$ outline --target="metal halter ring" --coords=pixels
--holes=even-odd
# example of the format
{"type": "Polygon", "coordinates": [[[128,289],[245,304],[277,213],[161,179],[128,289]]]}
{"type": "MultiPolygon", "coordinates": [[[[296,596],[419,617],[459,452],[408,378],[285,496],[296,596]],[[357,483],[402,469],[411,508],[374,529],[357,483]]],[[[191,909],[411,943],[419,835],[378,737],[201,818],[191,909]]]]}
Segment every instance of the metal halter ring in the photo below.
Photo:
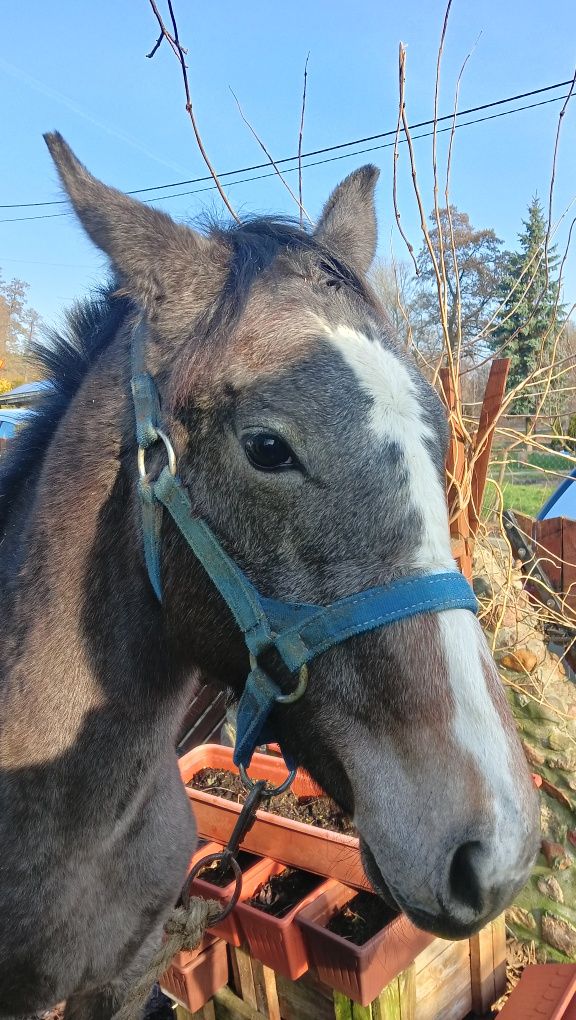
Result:
{"type": "MultiPolygon", "coordinates": [[[[171,475],[175,476],[177,472],[177,461],[175,452],[168,436],[161,430],[156,428],[157,437],[164,445],[168,459],[168,467],[171,475]]],[[[143,479],[147,477],[147,473],[145,463],[146,448],[142,446],[138,446],[138,469],[140,478],[143,479]]]]}
{"type": "MultiPolygon", "coordinates": [[[[275,787],[266,786],[262,792],[263,799],[268,799],[281,794],[287,790],[291,785],[296,775],[296,769],[291,769],[287,777],[282,783],[275,787]]],[[[255,782],[248,775],[245,766],[241,764],[238,766],[241,780],[246,789],[251,790],[255,787],[255,782]]]]}
{"type": "MultiPolygon", "coordinates": [[[[292,692],[285,694],[280,694],[275,697],[275,702],[281,704],[292,704],[299,700],[304,694],[307,688],[309,676],[308,668],[307,664],[303,664],[300,668],[298,682],[296,688],[292,692]]],[[[249,658],[251,670],[257,669],[258,664],[257,657],[250,652],[249,658]]]]}
{"type": "Polygon", "coordinates": [[[307,664],[303,664],[300,669],[298,684],[293,692],[286,694],[277,695],[275,701],[280,704],[292,704],[301,698],[304,694],[307,688],[309,676],[307,664]]]}
{"type": "Polygon", "coordinates": [[[189,905],[192,884],[199,872],[218,859],[230,866],[233,871],[235,879],[235,886],[233,894],[216,918],[210,919],[210,926],[220,923],[230,914],[238,902],[242,889],[243,874],[236,858],[225,850],[208,855],[197,862],[190,872],[187,878],[181,894],[182,905],[187,910],[189,905]]]}

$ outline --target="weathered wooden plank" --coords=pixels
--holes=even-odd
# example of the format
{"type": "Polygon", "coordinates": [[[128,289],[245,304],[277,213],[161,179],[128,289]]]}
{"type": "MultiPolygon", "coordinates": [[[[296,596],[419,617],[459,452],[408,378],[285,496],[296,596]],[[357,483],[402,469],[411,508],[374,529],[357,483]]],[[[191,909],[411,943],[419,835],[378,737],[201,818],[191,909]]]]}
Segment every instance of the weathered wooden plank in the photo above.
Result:
{"type": "Polygon", "coordinates": [[[309,1018],[316,1020],[334,1020],[334,1008],[332,990],[318,982],[310,973],[294,982],[276,973],[276,983],[282,1020],[303,1020],[309,1018]]]}
{"type": "Polygon", "coordinates": [[[232,963],[232,971],[234,979],[235,989],[238,996],[254,1009],[257,1009],[257,1001],[253,970],[253,961],[247,948],[243,946],[239,947],[230,947],[230,956],[232,963]]]}
{"type": "Polygon", "coordinates": [[[421,971],[428,967],[431,963],[445,952],[451,946],[457,944],[443,939],[436,938],[415,958],[414,965],[417,977],[421,971]]]}
{"type": "Polygon", "coordinates": [[[542,521],[535,521],[533,528],[534,551],[540,567],[546,575],[554,589],[560,593],[563,589],[563,572],[562,568],[563,552],[563,531],[561,518],[553,518],[542,521]]]}
{"type": "Polygon", "coordinates": [[[565,598],[565,604],[574,621],[576,617],[576,522],[563,517],[562,522],[562,547],[563,569],[562,591],[565,598]]]}
{"type": "Polygon", "coordinates": [[[256,998],[256,1008],[269,1020],[281,1020],[275,972],[270,968],[266,966],[256,959],[252,959],[252,972],[256,998]]]}
{"type": "MultiPolygon", "coordinates": [[[[438,945],[443,945],[439,939],[419,956],[424,957],[428,954],[428,959],[416,975],[416,1002],[414,1020],[461,1020],[470,1012],[472,1005],[470,974],[469,943],[465,941],[461,942],[445,942],[443,951],[432,956],[431,950],[438,945]]],[[[419,965],[416,959],[416,970],[419,965]]]]}
{"type": "Polygon", "coordinates": [[[495,990],[495,997],[494,1001],[498,1000],[504,992],[506,987],[507,948],[506,941],[506,930],[505,915],[503,914],[492,923],[493,951],[494,982],[495,990]]]}
{"type": "Polygon", "coordinates": [[[470,581],[472,575],[471,540],[468,505],[462,508],[460,494],[466,471],[466,454],[464,438],[454,412],[458,404],[458,400],[453,378],[449,369],[445,368],[440,371],[441,394],[450,417],[450,439],[446,465],[447,487],[447,500],[449,513],[451,537],[458,543],[459,552],[455,555],[460,569],[470,581]]]}
{"type": "Polygon", "coordinates": [[[463,979],[458,983],[445,988],[439,987],[422,1000],[418,1001],[416,1005],[415,1020],[461,1020],[470,1014],[472,1007],[470,984],[469,979],[463,979]]]}
{"type": "Polygon", "coordinates": [[[212,999],[199,1010],[193,1013],[191,1013],[179,1003],[174,1003],[173,1009],[177,1020],[216,1020],[216,1016],[212,999]]]}
{"type": "Polygon", "coordinates": [[[415,1020],[416,1000],[416,970],[414,964],[399,975],[381,994],[372,1004],[372,1020],[415,1020]]]}
{"type": "MultiPolygon", "coordinates": [[[[333,1014],[334,1020],[352,1020],[352,1001],[343,994],[335,990],[333,991],[333,1001],[334,1007],[333,1014]]],[[[370,1020],[369,1015],[367,1020],[370,1020]]]]}
{"type": "Polygon", "coordinates": [[[502,405],[511,359],[503,358],[492,362],[483,400],[474,446],[474,464],[471,481],[471,497],[469,511],[469,518],[471,534],[475,538],[478,527],[493,441],[495,425],[502,405]]]}
{"type": "Polygon", "coordinates": [[[470,939],[470,976],[472,1003],[472,1009],[481,1014],[487,1012],[496,998],[493,968],[493,953],[492,932],[491,925],[480,931],[470,939]]]}
{"type": "Polygon", "coordinates": [[[227,985],[215,994],[212,1001],[215,1009],[215,1014],[216,1020],[267,1020],[262,1014],[236,995],[227,985]]]}
{"type": "Polygon", "coordinates": [[[181,725],[177,743],[178,747],[178,753],[182,754],[199,744],[207,742],[212,734],[220,729],[225,719],[226,709],[226,695],[215,687],[211,685],[201,685],[188,707],[183,721],[181,725]]]}
{"type": "Polygon", "coordinates": [[[460,985],[464,981],[470,989],[470,949],[467,941],[460,942],[447,942],[447,949],[420,971],[416,985],[416,1016],[419,1017],[418,1010],[418,1003],[422,1000],[441,989],[450,989],[460,985]]]}

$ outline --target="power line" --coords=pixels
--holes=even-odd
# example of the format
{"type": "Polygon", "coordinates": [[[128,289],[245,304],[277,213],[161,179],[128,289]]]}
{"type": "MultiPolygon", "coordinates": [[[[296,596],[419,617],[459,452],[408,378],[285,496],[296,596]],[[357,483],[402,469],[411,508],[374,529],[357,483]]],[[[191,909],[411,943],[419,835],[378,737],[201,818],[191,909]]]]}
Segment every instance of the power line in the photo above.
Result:
{"type": "MultiPolygon", "coordinates": [[[[457,118],[505,104],[534,96],[572,84],[572,79],[561,82],[456,112],[457,118]]],[[[303,153],[301,158],[307,158],[333,151],[346,147],[351,147],[395,135],[396,128],[387,131],[303,153]]],[[[209,181],[213,179],[210,175],[166,184],[127,191],[128,195],[140,194],[209,181]]],[[[5,204],[0,204],[0,209],[44,207],[68,203],[66,199],[49,201],[5,204]]],[[[270,162],[240,168],[220,173],[219,178],[248,173],[268,167],[270,162]]],[[[410,126],[410,130],[415,130],[433,125],[434,119],[424,120],[410,126]]],[[[297,160],[298,155],[274,160],[278,165],[297,160]]],[[[454,114],[450,113],[437,118],[437,123],[453,119],[454,114]]]]}
{"type": "MultiPolygon", "coordinates": [[[[454,124],[454,129],[478,124],[560,101],[567,98],[566,94],[471,120],[454,124]]],[[[517,99],[543,93],[573,83],[571,78],[569,81],[546,87],[465,110],[456,112],[456,117],[462,117],[470,113],[492,108],[511,102],[517,99]]],[[[391,147],[394,143],[390,142],[362,149],[356,149],[350,152],[304,164],[303,169],[309,168],[391,147]]],[[[396,134],[396,129],[387,131],[350,142],[342,143],[309,152],[302,158],[307,158],[316,154],[334,151],[364,142],[392,136],[396,134]]],[[[203,188],[157,196],[141,200],[148,203],[193,195],[215,190],[217,186],[213,184],[203,188]]],[[[19,222],[71,216],[72,212],[65,212],[0,219],[0,223],[19,222]]],[[[188,181],[177,182],[172,185],[160,185],[154,188],[137,189],[125,193],[131,195],[180,186],[189,183],[201,183],[213,179],[208,175],[188,181]]],[[[50,202],[0,205],[0,208],[24,208],[67,204],[67,199],[50,202]]],[[[228,188],[235,185],[277,176],[275,170],[267,173],[241,178],[228,182],[228,188]]],[[[220,178],[252,170],[261,169],[271,166],[269,162],[238,170],[219,174],[220,178]]],[[[409,125],[410,131],[436,123],[433,119],[409,125]]],[[[447,120],[454,121],[454,112],[435,119],[437,124],[447,120]]],[[[433,136],[434,130],[412,136],[414,140],[433,136]]],[[[298,157],[288,157],[274,161],[278,164],[293,161],[298,157]]],[[[438,135],[452,130],[452,124],[446,127],[437,129],[438,135]]],[[[298,166],[284,169],[284,173],[297,172],[298,166]]],[[[405,137],[400,137],[400,143],[405,143],[405,137]]]]}

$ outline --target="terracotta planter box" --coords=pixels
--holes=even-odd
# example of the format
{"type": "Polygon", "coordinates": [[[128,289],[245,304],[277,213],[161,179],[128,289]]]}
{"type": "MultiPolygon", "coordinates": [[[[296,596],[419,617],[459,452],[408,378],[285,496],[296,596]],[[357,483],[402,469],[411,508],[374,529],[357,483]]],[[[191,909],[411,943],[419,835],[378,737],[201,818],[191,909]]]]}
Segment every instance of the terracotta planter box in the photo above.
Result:
{"type": "MultiPolygon", "coordinates": [[[[251,897],[258,886],[264,882],[268,876],[272,862],[265,858],[257,857],[252,862],[244,866],[239,861],[243,875],[241,900],[251,897]]],[[[192,884],[191,891],[191,896],[200,896],[206,899],[214,899],[221,900],[224,904],[230,900],[235,889],[235,879],[231,880],[226,886],[218,886],[211,883],[204,875],[195,879],[192,884]]],[[[208,933],[226,940],[229,944],[238,947],[242,944],[242,938],[238,922],[237,910],[233,910],[224,920],[208,928],[208,933]]],[[[209,845],[214,848],[201,855],[206,857],[209,852],[216,852],[222,848],[214,843],[209,845]]]]}
{"type": "MultiPolygon", "coordinates": [[[[291,820],[261,810],[256,813],[256,821],[242,843],[243,849],[299,869],[335,879],[355,888],[367,890],[371,888],[362,868],[358,838],[291,820]]],[[[192,803],[199,833],[202,837],[226,844],[241,810],[240,805],[203,791],[187,788],[187,793],[192,803]]],[[[194,749],[179,760],[180,773],[186,785],[199,770],[207,767],[224,769],[239,774],[232,761],[232,749],[218,745],[204,745],[194,749]]],[[[255,779],[266,779],[275,784],[282,782],[288,773],[282,759],[255,753],[249,775],[255,779]]],[[[292,788],[297,796],[310,796],[310,779],[304,773],[297,777],[292,788]]]]}
{"type": "MultiPolygon", "coordinates": [[[[180,967],[184,967],[197,957],[196,956],[214,942],[214,937],[209,934],[207,934],[195,951],[190,951],[186,950],[176,953],[173,959],[172,963],[180,967]]],[[[190,871],[197,861],[208,854],[218,852],[221,848],[218,844],[200,839],[197,847],[190,861],[188,870],[190,871]]]]}
{"type": "MultiPolygon", "coordinates": [[[[325,795],[323,790],[304,769],[298,769],[297,775],[292,786],[293,790],[298,797],[310,796],[311,797],[325,795]]],[[[267,753],[283,760],[281,750],[279,744],[269,744],[267,747],[267,753]]]]}
{"type": "MultiPolygon", "coordinates": [[[[266,965],[290,980],[296,980],[308,970],[308,957],[302,933],[295,921],[296,916],[301,909],[316,899],[329,884],[318,877],[318,884],[314,889],[305,895],[282,917],[276,917],[246,902],[244,897],[234,910],[251,955],[266,965]]],[[[285,865],[270,860],[266,872],[261,874],[259,883],[252,891],[252,897],[272,877],[281,874],[285,869],[285,865]]]]}
{"type": "Polygon", "coordinates": [[[519,983],[498,1016],[504,1020],[574,1020],[576,1016],[576,965],[566,964],[529,965],[523,973],[519,983]]]}
{"type": "Polygon", "coordinates": [[[434,936],[415,928],[404,915],[399,915],[363,945],[359,946],[337,934],[328,931],[325,926],[336,913],[357,894],[336,882],[331,882],[321,895],[298,914],[297,921],[303,933],[310,963],[321,981],[364,1006],[369,1005],[398,974],[411,964],[417,955],[434,940],[434,936]]]}
{"type": "Polygon", "coordinates": [[[162,976],[159,982],[161,989],[186,1008],[189,1012],[193,1013],[201,1009],[215,993],[228,982],[228,963],[226,943],[221,940],[214,940],[208,947],[196,954],[190,962],[183,966],[173,963],[162,976]]]}

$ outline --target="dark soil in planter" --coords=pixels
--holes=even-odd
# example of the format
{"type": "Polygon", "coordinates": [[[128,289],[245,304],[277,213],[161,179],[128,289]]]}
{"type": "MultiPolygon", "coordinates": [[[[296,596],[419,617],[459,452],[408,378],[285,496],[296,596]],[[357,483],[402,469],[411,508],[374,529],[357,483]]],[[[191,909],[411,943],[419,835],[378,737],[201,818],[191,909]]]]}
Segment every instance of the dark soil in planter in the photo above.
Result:
{"type": "Polygon", "coordinates": [[[363,945],[394,919],[399,914],[374,895],[367,892],[361,892],[355,896],[332,917],[326,926],[327,930],[359,946],[363,945]]]}
{"type": "MultiPolygon", "coordinates": [[[[233,870],[230,865],[224,866],[223,861],[216,861],[209,864],[198,873],[197,877],[215,886],[222,888],[234,881],[235,875],[233,870]]],[[[255,855],[242,851],[237,854],[237,860],[241,870],[243,873],[260,859],[255,855]]]]}
{"type": "MultiPolygon", "coordinates": [[[[349,835],[356,835],[356,830],[347,816],[343,814],[336,804],[328,796],[298,798],[290,791],[263,802],[260,809],[292,820],[349,835]]],[[[187,785],[191,788],[206,792],[240,804],[244,803],[247,793],[239,776],[224,769],[204,768],[194,775],[187,785]]]]}
{"type": "Polygon", "coordinates": [[[282,918],[306,896],[316,888],[320,886],[324,880],[315,875],[291,868],[287,868],[278,875],[273,876],[260,888],[254,897],[246,902],[251,906],[277,918],[282,918]]]}

